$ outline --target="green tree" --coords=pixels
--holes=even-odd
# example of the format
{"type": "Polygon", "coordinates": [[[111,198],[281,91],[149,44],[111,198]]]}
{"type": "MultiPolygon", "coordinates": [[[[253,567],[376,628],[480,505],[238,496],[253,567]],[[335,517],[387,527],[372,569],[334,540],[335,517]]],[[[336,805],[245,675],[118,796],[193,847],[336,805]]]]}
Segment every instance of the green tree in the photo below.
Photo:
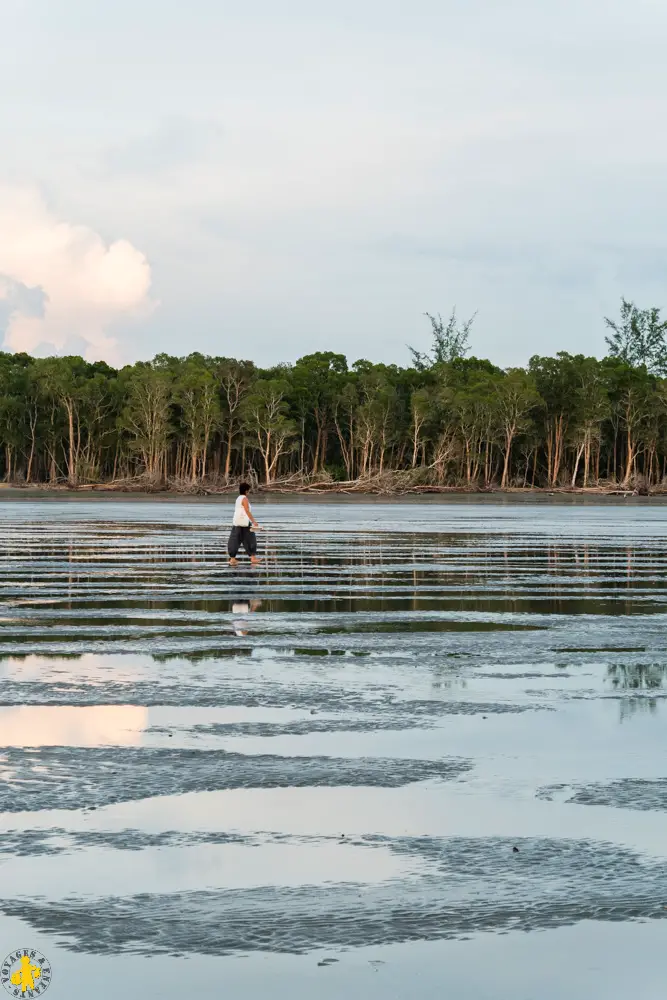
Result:
{"type": "Polygon", "coordinates": [[[280,457],[286,452],[296,434],[296,429],[293,421],[289,419],[286,398],[289,383],[283,378],[259,379],[244,402],[245,425],[249,432],[256,438],[263,465],[265,485],[269,485],[273,482],[280,457]]]}
{"type": "Polygon", "coordinates": [[[174,397],[181,407],[182,421],[188,444],[190,461],[190,478],[193,483],[200,477],[205,479],[207,471],[207,460],[211,435],[220,422],[221,412],[219,388],[216,378],[201,356],[191,355],[179,366],[174,383],[174,397]]]}
{"type": "Polygon", "coordinates": [[[29,414],[29,392],[30,382],[28,365],[30,360],[26,355],[12,355],[0,353],[0,435],[4,445],[5,457],[5,480],[10,481],[17,477],[17,467],[21,448],[25,441],[29,414]]]}
{"type": "Polygon", "coordinates": [[[633,367],[645,366],[652,374],[667,374],[667,321],[661,321],[659,308],[640,309],[632,302],[622,298],[621,303],[620,317],[618,321],[605,317],[605,324],[611,333],[605,337],[609,355],[618,358],[633,367]]]}
{"type": "Polygon", "coordinates": [[[305,462],[306,433],[312,423],[312,443],[311,448],[312,462],[311,471],[314,476],[325,465],[329,434],[332,428],[335,407],[347,375],[347,362],[343,355],[330,352],[317,352],[298,359],[291,372],[291,392],[293,403],[293,411],[301,427],[301,443],[300,454],[302,471],[305,462]]]}
{"type": "Polygon", "coordinates": [[[434,408],[434,402],[432,390],[427,387],[420,387],[412,391],[410,402],[412,449],[411,467],[414,469],[417,465],[417,460],[421,449],[423,459],[425,449],[424,428],[434,408]]]}
{"type": "Polygon", "coordinates": [[[37,373],[43,398],[52,403],[51,422],[53,446],[52,463],[54,467],[58,463],[55,450],[58,433],[55,408],[59,409],[64,419],[66,440],[63,446],[67,478],[70,485],[77,486],[82,478],[89,478],[99,466],[105,424],[113,408],[111,385],[117,373],[103,362],[89,363],[77,356],[47,358],[40,362],[37,373]]]}
{"type": "Polygon", "coordinates": [[[521,368],[509,368],[504,378],[496,380],[495,391],[499,425],[502,433],[503,465],[501,488],[508,486],[512,446],[517,435],[528,428],[531,415],[542,402],[532,376],[521,368]]]}
{"type": "Polygon", "coordinates": [[[173,386],[173,376],[161,357],[152,362],[140,362],[131,368],[122,370],[125,379],[126,401],[120,424],[129,436],[131,449],[139,455],[145,472],[151,481],[158,482],[165,478],[165,462],[167,445],[172,432],[170,426],[170,409],[173,386]]]}
{"type": "Polygon", "coordinates": [[[361,476],[365,477],[375,471],[380,474],[384,473],[387,450],[393,441],[399,406],[399,398],[391,375],[397,374],[390,366],[372,365],[357,362],[359,377],[359,403],[355,417],[358,430],[358,446],[360,450],[358,468],[361,476]]]}
{"type": "Polygon", "coordinates": [[[355,473],[356,421],[359,405],[358,382],[358,376],[356,372],[350,372],[347,381],[333,405],[333,419],[341,454],[345,467],[348,481],[352,479],[355,473]]]}
{"type": "Polygon", "coordinates": [[[479,479],[483,467],[485,485],[489,485],[491,449],[496,436],[497,412],[497,393],[496,384],[500,376],[479,371],[476,378],[468,380],[451,394],[451,406],[456,419],[462,454],[462,462],[467,485],[471,486],[479,479]]]}
{"type": "Polygon", "coordinates": [[[257,377],[257,373],[254,364],[249,361],[239,361],[228,358],[215,358],[213,364],[213,370],[219,385],[222,408],[221,413],[221,426],[226,428],[225,437],[225,453],[224,476],[225,481],[229,481],[235,440],[242,430],[242,413],[244,401],[257,377]]]}
{"type": "Polygon", "coordinates": [[[584,488],[588,487],[592,466],[593,449],[599,449],[603,423],[609,416],[611,411],[608,382],[603,369],[597,359],[579,355],[574,360],[577,366],[576,385],[570,401],[570,443],[574,452],[574,462],[570,484],[575,487],[582,455],[584,460],[583,483],[584,488]]]}
{"type": "Polygon", "coordinates": [[[448,320],[444,321],[439,313],[435,316],[425,313],[431,325],[432,345],[430,354],[421,352],[409,346],[414,366],[417,370],[424,371],[441,364],[447,364],[457,359],[465,358],[470,349],[469,344],[470,332],[477,314],[476,313],[468,320],[459,323],[454,306],[448,320]]]}

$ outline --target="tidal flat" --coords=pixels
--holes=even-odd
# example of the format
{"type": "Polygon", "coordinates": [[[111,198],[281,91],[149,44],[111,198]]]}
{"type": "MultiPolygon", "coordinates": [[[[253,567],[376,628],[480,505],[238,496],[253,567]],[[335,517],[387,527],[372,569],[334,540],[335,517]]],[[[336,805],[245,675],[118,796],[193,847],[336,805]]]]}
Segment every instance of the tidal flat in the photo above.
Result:
{"type": "Polygon", "coordinates": [[[51,998],[119,997],[370,998],[460,997],[501,1000],[663,997],[663,947],[667,939],[667,505],[599,502],[423,501],[256,499],[262,567],[226,565],[230,498],[209,501],[106,499],[0,501],[0,958],[19,947],[38,948],[52,964],[51,998]]]}

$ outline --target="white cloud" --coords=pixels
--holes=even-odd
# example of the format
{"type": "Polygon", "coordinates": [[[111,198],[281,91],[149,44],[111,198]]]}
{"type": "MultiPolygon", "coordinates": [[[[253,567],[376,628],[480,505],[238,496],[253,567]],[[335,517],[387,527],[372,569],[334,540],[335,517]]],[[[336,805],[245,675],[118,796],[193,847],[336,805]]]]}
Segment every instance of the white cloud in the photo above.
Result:
{"type": "Polygon", "coordinates": [[[121,239],[108,245],[93,229],[61,220],[48,208],[39,192],[33,189],[0,184],[0,302],[8,303],[9,313],[3,346],[8,350],[44,353],[79,353],[82,347],[88,360],[102,359],[118,364],[124,360],[122,346],[110,332],[119,322],[148,313],[154,305],[150,298],[151,270],[146,257],[129,242],[121,239]],[[16,294],[16,288],[36,292],[42,307],[38,309],[25,304],[31,296],[16,294]]]}

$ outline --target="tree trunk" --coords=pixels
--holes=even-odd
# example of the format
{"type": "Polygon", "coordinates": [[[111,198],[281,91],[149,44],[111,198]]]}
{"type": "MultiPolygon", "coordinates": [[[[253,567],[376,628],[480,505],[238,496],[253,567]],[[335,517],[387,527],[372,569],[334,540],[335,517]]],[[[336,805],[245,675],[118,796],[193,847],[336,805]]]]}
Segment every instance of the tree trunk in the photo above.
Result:
{"type": "Polygon", "coordinates": [[[412,459],[412,468],[415,469],[417,462],[417,458],[419,446],[419,437],[423,421],[419,420],[416,414],[414,416],[413,450],[412,459]]]}
{"type": "Polygon", "coordinates": [[[547,467],[547,482],[550,486],[552,482],[552,462],[554,449],[553,438],[553,427],[549,425],[547,433],[546,447],[547,467]]]}
{"type": "MultiPolygon", "coordinates": [[[[271,432],[267,432],[266,447],[263,452],[265,472],[265,481],[266,485],[270,485],[271,481],[271,467],[270,463],[271,443],[271,432]]],[[[260,442],[260,449],[261,447],[261,440],[260,442]]]]}
{"type": "Polygon", "coordinates": [[[585,441],[579,447],[577,451],[573,474],[571,484],[573,488],[575,487],[579,464],[585,447],[585,441]]]}
{"type": "Polygon", "coordinates": [[[506,488],[508,478],[512,444],[515,433],[515,430],[506,431],[506,445],[505,450],[503,470],[501,482],[501,488],[506,488]]]}
{"type": "Polygon", "coordinates": [[[230,418],[230,420],[227,438],[227,447],[225,459],[224,478],[226,482],[229,480],[232,448],[233,436],[233,422],[230,418]]]}
{"type": "Polygon", "coordinates": [[[210,431],[207,429],[205,433],[204,443],[203,447],[201,463],[201,476],[202,480],[206,478],[207,466],[207,457],[209,441],[210,431]]]}
{"type": "Polygon", "coordinates": [[[305,474],[305,419],[306,418],[302,417],[301,424],[301,436],[300,459],[300,474],[303,475],[305,474]]]}
{"type": "Polygon", "coordinates": [[[626,464],[623,485],[627,485],[630,481],[635,458],[634,451],[634,443],[632,439],[631,430],[628,428],[627,435],[627,445],[626,464]]]}
{"type": "Polygon", "coordinates": [[[564,415],[561,413],[555,423],[554,434],[554,452],[552,474],[550,484],[552,487],[557,485],[562,459],[564,435],[564,415]]]}
{"type": "Polygon", "coordinates": [[[31,445],[26,474],[26,481],[28,484],[31,480],[33,462],[34,458],[36,438],[35,425],[31,418],[31,445]]]}
{"type": "Polygon", "coordinates": [[[647,469],[645,467],[645,474],[647,481],[649,488],[652,484],[653,478],[653,470],[655,454],[655,445],[651,444],[648,453],[647,469]]]}
{"type": "Polygon", "coordinates": [[[598,441],[596,449],[595,481],[597,485],[599,482],[600,474],[599,465],[600,467],[601,451],[600,442],[598,441]]]}
{"type": "Polygon", "coordinates": [[[73,407],[72,401],[65,401],[68,417],[69,445],[68,477],[71,484],[76,485],[77,476],[76,475],[75,461],[74,430],[73,407]]]}

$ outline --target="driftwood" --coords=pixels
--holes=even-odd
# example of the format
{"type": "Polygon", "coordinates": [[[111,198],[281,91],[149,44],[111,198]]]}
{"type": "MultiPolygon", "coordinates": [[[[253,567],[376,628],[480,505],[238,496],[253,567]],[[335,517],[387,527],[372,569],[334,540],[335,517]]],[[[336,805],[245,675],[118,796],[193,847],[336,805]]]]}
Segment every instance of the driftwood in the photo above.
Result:
{"type": "MultiPolygon", "coordinates": [[[[487,486],[457,485],[424,481],[425,474],[432,474],[432,470],[416,469],[377,473],[355,480],[337,481],[321,475],[313,481],[297,473],[265,485],[254,481],[252,488],[254,493],[294,495],[369,495],[395,497],[425,494],[483,495],[487,494],[552,496],[564,495],[615,496],[659,496],[667,494],[667,489],[658,487],[648,490],[644,484],[639,484],[636,489],[619,487],[617,483],[603,482],[594,487],[577,487],[567,486],[547,488],[531,487],[508,487],[502,490],[495,484],[487,486]]],[[[238,487],[237,481],[174,479],[156,479],[142,475],[103,482],[84,482],[74,485],[63,479],[50,483],[4,483],[5,488],[29,489],[47,492],[84,492],[167,493],[194,496],[211,496],[235,494],[238,487]]]]}

